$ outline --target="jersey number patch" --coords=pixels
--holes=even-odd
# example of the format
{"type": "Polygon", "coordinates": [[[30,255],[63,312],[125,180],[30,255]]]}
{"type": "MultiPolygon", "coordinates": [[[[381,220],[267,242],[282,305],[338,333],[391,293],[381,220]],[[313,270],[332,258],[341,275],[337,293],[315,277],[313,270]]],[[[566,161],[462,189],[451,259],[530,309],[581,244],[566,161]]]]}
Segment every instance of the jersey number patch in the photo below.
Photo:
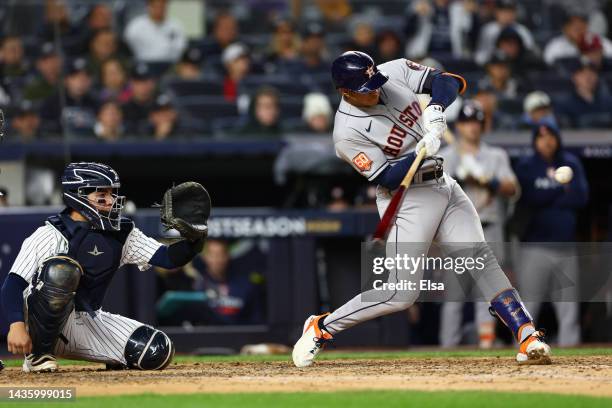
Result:
{"type": "Polygon", "coordinates": [[[368,171],[370,170],[373,162],[365,153],[361,152],[359,154],[355,156],[352,160],[355,165],[359,170],[363,172],[368,171]]]}

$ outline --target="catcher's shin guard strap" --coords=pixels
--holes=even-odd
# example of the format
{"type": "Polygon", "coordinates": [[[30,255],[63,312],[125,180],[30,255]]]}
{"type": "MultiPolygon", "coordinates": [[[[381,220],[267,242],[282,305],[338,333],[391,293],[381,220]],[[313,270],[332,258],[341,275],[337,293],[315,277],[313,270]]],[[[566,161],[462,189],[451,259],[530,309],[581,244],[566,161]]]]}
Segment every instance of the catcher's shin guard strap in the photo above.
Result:
{"type": "Polygon", "coordinates": [[[514,288],[510,288],[501,292],[491,300],[491,310],[513,333],[516,338],[520,341],[522,340],[523,334],[521,329],[525,326],[532,325],[532,319],[531,317],[525,308],[517,292],[514,288]]]}
{"type": "Polygon", "coordinates": [[[57,256],[45,260],[33,280],[31,291],[27,298],[27,321],[28,329],[32,342],[32,351],[34,355],[53,354],[53,349],[70,314],[74,308],[74,298],[82,273],[80,265],[72,259],[64,256],[57,256]]]}

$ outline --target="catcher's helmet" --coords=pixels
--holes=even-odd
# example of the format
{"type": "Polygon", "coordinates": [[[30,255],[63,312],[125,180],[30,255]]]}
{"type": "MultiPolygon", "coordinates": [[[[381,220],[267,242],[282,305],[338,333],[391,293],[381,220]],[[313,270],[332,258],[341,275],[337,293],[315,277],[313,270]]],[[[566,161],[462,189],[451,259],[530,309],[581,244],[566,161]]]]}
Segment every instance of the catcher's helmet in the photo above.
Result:
{"type": "Polygon", "coordinates": [[[483,124],[485,117],[484,112],[482,106],[478,101],[472,100],[465,100],[462,105],[461,109],[457,118],[457,122],[472,121],[477,121],[483,124]]]}
{"type": "Polygon", "coordinates": [[[347,51],[334,60],[332,64],[332,78],[336,88],[345,88],[356,92],[363,93],[370,92],[379,88],[388,80],[388,75],[377,68],[373,60],[368,54],[357,51],[347,51]]]}
{"type": "Polygon", "coordinates": [[[61,180],[63,191],[63,200],[66,206],[76,210],[89,220],[94,228],[104,230],[120,230],[121,213],[125,200],[125,196],[119,196],[120,181],[117,172],[109,166],[103,164],[88,162],[80,162],[78,163],[70,163],[65,168],[61,180]],[[110,211],[100,211],[88,200],[87,195],[92,192],[107,188],[112,188],[113,203],[110,211]]]}

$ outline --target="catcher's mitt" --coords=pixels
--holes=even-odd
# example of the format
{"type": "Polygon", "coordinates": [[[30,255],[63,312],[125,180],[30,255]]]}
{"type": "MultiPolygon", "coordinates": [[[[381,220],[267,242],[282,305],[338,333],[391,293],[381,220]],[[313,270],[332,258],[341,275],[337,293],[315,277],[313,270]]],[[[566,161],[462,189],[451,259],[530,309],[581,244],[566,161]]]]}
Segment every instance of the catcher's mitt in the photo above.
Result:
{"type": "Polygon", "coordinates": [[[167,229],[175,229],[179,232],[181,236],[191,241],[197,241],[207,236],[208,229],[207,224],[211,208],[211,202],[209,194],[203,186],[196,182],[184,182],[167,190],[164,194],[161,205],[159,205],[161,222],[167,229]]]}

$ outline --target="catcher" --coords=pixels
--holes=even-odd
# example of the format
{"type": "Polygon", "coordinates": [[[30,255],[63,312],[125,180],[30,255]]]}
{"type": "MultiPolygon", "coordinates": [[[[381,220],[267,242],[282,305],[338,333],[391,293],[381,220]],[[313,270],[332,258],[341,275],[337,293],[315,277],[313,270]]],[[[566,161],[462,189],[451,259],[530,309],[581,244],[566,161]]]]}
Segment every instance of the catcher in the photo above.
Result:
{"type": "Polygon", "coordinates": [[[116,271],[124,265],[133,264],[144,270],[153,265],[169,269],[185,265],[202,249],[207,233],[207,222],[211,206],[209,195],[200,184],[193,182],[183,183],[168,190],[164,195],[161,206],[161,220],[165,227],[176,229],[184,239],[169,245],[164,245],[145,235],[129,219],[121,217],[125,197],[118,194],[120,185],[118,174],[109,166],[96,163],[71,163],[65,169],[61,179],[65,209],[50,218],[23,242],[21,249],[2,287],[1,296],[3,309],[10,324],[7,340],[9,353],[24,354],[23,372],[54,372],[58,368],[56,357],[106,363],[109,369],[129,368],[147,370],[164,369],[173,359],[174,347],[170,338],[164,333],[140,322],[101,310],[101,305],[108,287],[116,271]]]}

